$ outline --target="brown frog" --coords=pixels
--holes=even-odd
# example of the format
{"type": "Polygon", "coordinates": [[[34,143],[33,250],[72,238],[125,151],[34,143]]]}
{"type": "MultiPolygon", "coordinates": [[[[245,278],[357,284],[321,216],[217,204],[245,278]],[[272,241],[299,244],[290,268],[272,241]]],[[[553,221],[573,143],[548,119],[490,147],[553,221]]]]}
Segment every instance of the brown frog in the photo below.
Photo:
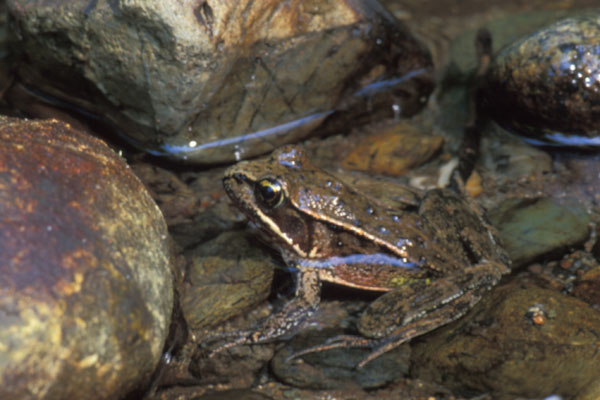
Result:
{"type": "Polygon", "coordinates": [[[394,208],[358,190],[312,164],[298,147],[288,146],[275,151],[269,158],[241,162],[227,169],[224,179],[225,189],[233,201],[264,234],[298,275],[295,297],[251,333],[242,334],[223,348],[238,344],[264,342],[293,332],[319,305],[322,280],[360,289],[385,292],[364,311],[359,323],[360,336],[346,336],[334,338],[325,345],[309,349],[305,352],[336,347],[355,346],[371,347],[373,351],[359,366],[410,339],[423,334],[462,316],[509,270],[507,253],[499,246],[496,234],[483,217],[480,211],[460,196],[449,190],[435,189],[422,194],[417,203],[407,202],[394,208]]]}

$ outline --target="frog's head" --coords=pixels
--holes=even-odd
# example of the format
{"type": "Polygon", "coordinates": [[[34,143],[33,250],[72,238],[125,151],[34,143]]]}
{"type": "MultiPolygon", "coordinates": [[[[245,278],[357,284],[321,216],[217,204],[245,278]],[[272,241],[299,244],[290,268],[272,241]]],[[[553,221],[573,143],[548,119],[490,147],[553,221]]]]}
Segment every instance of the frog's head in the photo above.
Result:
{"type": "Polygon", "coordinates": [[[290,191],[295,181],[304,179],[305,168],[313,168],[298,147],[286,146],[274,152],[271,156],[255,160],[239,162],[227,170],[223,179],[225,190],[235,205],[244,213],[251,223],[260,229],[267,237],[271,243],[285,253],[293,252],[299,257],[306,257],[310,250],[310,223],[306,218],[294,205],[290,198],[290,191]]]}
{"type": "Polygon", "coordinates": [[[266,235],[272,245],[280,250],[286,259],[315,259],[341,255],[343,251],[353,254],[355,247],[351,243],[361,242],[361,251],[365,251],[365,241],[376,246],[391,247],[396,246],[374,232],[390,233],[379,225],[379,220],[373,214],[385,215],[384,211],[375,213],[369,200],[335,177],[311,163],[298,147],[286,146],[276,151],[269,157],[257,160],[241,162],[229,168],[225,173],[224,184],[226,191],[236,206],[245,213],[248,219],[266,235]],[[339,238],[341,232],[356,236],[355,240],[339,238]]]}

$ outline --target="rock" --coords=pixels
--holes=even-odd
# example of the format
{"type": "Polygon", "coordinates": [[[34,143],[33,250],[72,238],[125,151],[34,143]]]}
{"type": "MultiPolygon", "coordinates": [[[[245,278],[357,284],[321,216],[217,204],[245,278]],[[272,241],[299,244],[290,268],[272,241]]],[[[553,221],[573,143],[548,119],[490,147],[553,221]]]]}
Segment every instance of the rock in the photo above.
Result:
{"type": "Polygon", "coordinates": [[[600,73],[600,17],[597,12],[587,16],[563,19],[515,42],[501,51],[485,79],[483,105],[497,122],[529,138],[532,143],[541,144],[546,143],[573,146],[600,146],[600,131],[598,127],[600,120],[600,82],[597,78],[600,73]]]}
{"type": "Polygon", "coordinates": [[[595,400],[599,398],[600,398],[600,382],[595,382],[597,383],[593,384],[585,390],[577,395],[577,400],[595,400]]]}
{"type": "Polygon", "coordinates": [[[510,134],[497,125],[492,123],[486,130],[486,136],[482,138],[482,159],[484,164],[489,170],[496,171],[496,175],[516,180],[523,179],[528,179],[532,177],[539,177],[552,171],[553,165],[551,156],[546,152],[536,147],[531,146],[519,138],[510,134]]]}
{"type": "Polygon", "coordinates": [[[240,400],[272,400],[273,398],[254,390],[248,389],[212,390],[203,389],[197,386],[184,385],[179,387],[175,387],[160,391],[153,396],[147,396],[143,398],[146,400],[180,400],[184,399],[189,400],[227,400],[231,399],[240,400]]]}
{"type": "Polygon", "coordinates": [[[598,371],[600,367],[600,355],[597,351],[597,333],[600,328],[600,313],[582,301],[556,291],[542,288],[525,278],[495,289],[462,319],[436,331],[414,344],[411,362],[414,377],[437,382],[457,391],[481,392],[488,393],[495,399],[542,398],[551,394],[558,394],[568,398],[587,391],[598,381],[598,371]]]}
{"type": "Polygon", "coordinates": [[[576,281],[573,288],[573,295],[592,305],[600,306],[600,266],[593,269],[588,271],[587,271],[580,277],[576,281]]]}
{"type": "Polygon", "coordinates": [[[114,3],[80,0],[66,2],[9,0],[7,4],[17,45],[22,58],[16,73],[25,85],[43,93],[46,101],[105,117],[133,144],[150,152],[196,163],[230,162],[263,153],[306,136],[333,113],[345,119],[377,113],[393,116],[393,103],[407,116],[423,106],[433,86],[431,59],[422,45],[376,1],[339,2],[330,0],[304,1],[219,2],[213,1],[138,0],[114,3]]]}
{"type": "Polygon", "coordinates": [[[559,254],[566,249],[580,245],[589,237],[589,217],[584,207],[575,199],[563,199],[539,198],[532,199],[522,198],[513,198],[505,201],[488,213],[489,219],[498,230],[503,244],[509,254],[513,264],[513,268],[524,265],[540,258],[548,258],[559,254]]]}
{"type": "Polygon", "coordinates": [[[219,345],[228,342],[227,337],[220,341],[215,341],[214,335],[223,332],[249,331],[256,328],[260,322],[269,316],[273,309],[264,304],[240,314],[225,323],[202,332],[194,333],[196,337],[195,349],[199,350],[194,355],[187,369],[201,384],[208,385],[218,383],[221,388],[250,388],[256,381],[260,371],[264,371],[269,361],[273,358],[275,342],[252,345],[239,345],[214,353],[213,352],[219,345]],[[201,348],[197,347],[199,342],[201,348]]]}
{"type": "Polygon", "coordinates": [[[247,389],[235,389],[233,390],[219,391],[208,393],[198,397],[195,397],[191,400],[227,400],[231,399],[242,400],[271,400],[272,398],[258,392],[247,389]]]}
{"type": "Polygon", "coordinates": [[[393,176],[400,176],[410,169],[426,162],[439,153],[444,142],[443,137],[423,134],[418,132],[409,123],[395,123],[383,127],[376,133],[367,136],[356,145],[354,149],[343,159],[342,166],[347,169],[358,170],[378,174],[383,174],[393,176]]]}
{"type": "Polygon", "coordinates": [[[182,308],[184,315],[189,327],[193,330],[200,330],[212,327],[236,315],[247,311],[265,300],[269,294],[275,266],[270,260],[270,256],[267,251],[252,244],[252,239],[247,235],[238,231],[224,232],[216,238],[201,245],[187,255],[191,260],[186,277],[187,286],[183,289],[182,308]]]}
{"type": "Polygon", "coordinates": [[[596,229],[596,235],[597,239],[595,244],[594,244],[592,249],[591,252],[595,257],[596,259],[600,261],[600,239],[597,238],[600,238],[600,226],[597,226],[596,229]]]}
{"type": "Polygon", "coordinates": [[[141,181],[142,181],[152,197],[159,207],[169,227],[188,222],[196,215],[200,206],[200,201],[197,197],[195,192],[172,172],[152,164],[142,163],[131,164],[132,169],[141,181]]]}
{"type": "Polygon", "coordinates": [[[483,193],[482,179],[480,175],[475,169],[470,175],[465,183],[464,187],[466,191],[470,196],[475,198],[483,193]]]}
{"type": "Polygon", "coordinates": [[[0,398],[64,399],[68,398],[115,399],[147,381],[160,358],[172,312],[173,296],[166,225],[159,210],[142,185],[119,156],[99,140],[79,132],[58,121],[29,121],[0,117],[0,315],[0,398]]]}
{"type": "Polygon", "coordinates": [[[461,398],[452,395],[449,391],[442,387],[418,380],[413,380],[408,379],[396,381],[387,388],[375,390],[366,390],[358,388],[354,385],[347,385],[339,389],[319,390],[302,389],[288,386],[277,382],[271,382],[265,385],[261,385],[258,390],[276,399],[295,399],[312,400],[335,399],[370,400],[416,399],[442,399],[461,398]]]}

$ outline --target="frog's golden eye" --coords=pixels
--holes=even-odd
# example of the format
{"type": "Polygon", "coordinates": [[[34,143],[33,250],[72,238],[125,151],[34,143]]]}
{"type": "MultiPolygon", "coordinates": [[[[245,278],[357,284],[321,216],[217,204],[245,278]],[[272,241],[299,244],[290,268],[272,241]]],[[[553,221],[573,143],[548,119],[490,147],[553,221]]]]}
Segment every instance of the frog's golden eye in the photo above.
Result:
{"type": "Polygon", "coordinates": [[[272,178],[263,178],[255,183],[254,193],[258,201],[262,203],[265,207],[273,209],[279,206],[283,203],[284,197],[284,191],[280,183],[276,180],[272,178]]]}

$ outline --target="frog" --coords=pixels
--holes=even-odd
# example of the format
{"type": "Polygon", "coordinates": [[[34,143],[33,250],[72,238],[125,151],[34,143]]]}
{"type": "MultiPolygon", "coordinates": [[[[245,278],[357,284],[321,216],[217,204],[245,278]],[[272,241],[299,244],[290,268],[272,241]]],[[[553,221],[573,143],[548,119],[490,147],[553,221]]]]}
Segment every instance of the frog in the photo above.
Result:
{"type": "Polygon", "coordinates": [[[338,347],[368,347],[372,351],[357,367],[361,368],[370,361],[402,344],[461,317],[479,301],[483,294],[499,282],[502,276],[510,272],[508,255],[502,247],[497,232],[486,220],[483,210],[465,195],[447,189],[437,188],[409,196],[410,200],[392,203],[376,198],[312,163],[301,146],[288,145],[263,158],[240,162],[226,169],[223,180],[224,187],[233,204],[243,212],[252,226],[281,256],[296,278],[295,292],[292,299],[251,331],[230,333],[235,338],[216,351],[237,345],[262,343],[286,337],[295,332],[318,308],[322,283],[327,282],[366,291],[382,292],[380,296],[366,307],[358,322],[358,335],[335,336],[321,345],[294,353],[293,358],[314,351],[321,351],[338,347]]]}

